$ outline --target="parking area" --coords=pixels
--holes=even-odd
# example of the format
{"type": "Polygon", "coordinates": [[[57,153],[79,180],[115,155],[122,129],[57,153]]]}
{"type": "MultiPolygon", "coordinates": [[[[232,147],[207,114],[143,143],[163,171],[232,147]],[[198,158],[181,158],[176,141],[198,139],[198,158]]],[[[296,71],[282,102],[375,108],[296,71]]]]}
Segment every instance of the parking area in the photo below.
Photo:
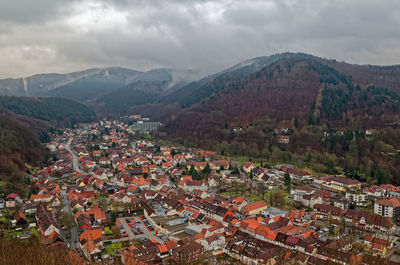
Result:
{"type": "Polygon", "coordinates": [[[144,241],[148,239],[152,239],[161,244],[169,240],[167,238],[158,234],[145,218],[141,218],[134,216],[136,217],[131,217],[119,218],[121,222],[120,230],[123,238],[129,238],[129,240],[138,239],[144,242],[144,241]]]}

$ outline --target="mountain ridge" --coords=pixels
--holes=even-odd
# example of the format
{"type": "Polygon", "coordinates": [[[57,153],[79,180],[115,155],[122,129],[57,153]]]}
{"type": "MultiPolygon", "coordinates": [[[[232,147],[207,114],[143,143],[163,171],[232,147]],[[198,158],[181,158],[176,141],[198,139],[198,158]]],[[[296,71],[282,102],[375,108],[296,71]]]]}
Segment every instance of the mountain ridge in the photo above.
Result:
{"type": "MultiPolygon", "coordinates": [[[[196,78],[196,73],[188,70],[179,70],[168,68],[158,68],[143,72],[116,66],[117,67],[94,68],[63,74],[54,73],[42,74],[36,74],[28,77],[0,79],[0,95],[15,96],[44,97],[59,97],[66,98],[83,102],[87,101],[91,101],[103,95],[109,94],[121,88],[131,85],[138,81],[147,82],[152,82],[160,79],[169,81],[166,85],[162,87],[155,93],[165,93],[168,89],[173,89],[196,78]]],[[[154,91],[146,91],[146,87],[137,88],[145,92],[156,92],[154,91]]]]}

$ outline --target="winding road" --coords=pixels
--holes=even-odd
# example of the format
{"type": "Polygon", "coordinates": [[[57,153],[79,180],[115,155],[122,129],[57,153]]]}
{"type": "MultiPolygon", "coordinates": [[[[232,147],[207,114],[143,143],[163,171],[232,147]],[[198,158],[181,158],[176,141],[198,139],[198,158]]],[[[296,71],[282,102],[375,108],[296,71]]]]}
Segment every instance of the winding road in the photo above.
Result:
{"type": "Polygon", "coordinates": [[[76,155],[71,146],[71,145],[73,138],[72,136],[67,143],[66,148],[66,150],[70,152],[71,153],[73,157],[72,162],[75,172],[76,171],[82,174],[85,174],[85,172],[80,169],[79,166],[78,156],[76,155]]]}
{"type": "MultiPolygon", "coordinates": [[[[66,150],[70,152],[72,155],[72,163],[74,170],[80,173],[84,174],[84,172],[79,168],[79,164],[78,157],[73,150],[71,146],[71,145],[73,138],[72,136],[68,141],[66,146],[66,150]]],[[[74,225],[71,230],[70,248],[73,249],[79,248],[79,239],[78,230],[76,225],[74,225]]],[[[67,195],[65,190],[62,190],[61,193],[64,205],[63,211],[65,211],[72,215],[71,206],[67,195]]]]}
{"type": "MultiPolygon", "coordinates": [[[[70,231],[70,239],[68,240],[66,240],[68,244],[69,243],[70,248],[74,250],[78,248],[79,248],[79,236],[77,226],[78,225],[74,224],[70,231]]],[[[69,214],[73,215],[72,211],[71,210],[71,206],[67,195],[65,190],[61,190],[61,196],[63,201],[63,205],[64,205],[63,211],[68,213],[69,214]]]]}

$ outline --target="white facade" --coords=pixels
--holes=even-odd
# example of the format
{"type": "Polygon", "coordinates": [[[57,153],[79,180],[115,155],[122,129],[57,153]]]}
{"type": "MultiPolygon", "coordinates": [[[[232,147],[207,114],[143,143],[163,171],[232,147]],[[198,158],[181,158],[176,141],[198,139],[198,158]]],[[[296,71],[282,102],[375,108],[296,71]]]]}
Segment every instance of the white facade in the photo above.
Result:
{"type": "Polygon", "coordinates": [[[205,251],[213,251],[218,250],[223,248],[225,244],[225,238],[222,236],[218,236],[217,239],[213,240],[210,242],[205,239],[203,239],[199,242],[203,245],[205,251]]]}
{"type": "Polygon", "coordinates": [[[381,216],[385,217],[389,217],[390,218],[394,217],[394,208],[375,203],[374,206],[374,213],[381,216]]]}
{"type": "Polygon", "coordinates": [[[57,232],[55,233],[59,234],[59,229],[53,225],[52,224],[46,229],[48,230],[44,231],[44,235],[47,236],[48,236],[54,232],[57,232]]]}
{"type": "Polygon", "coordinates": [[[363,193],[359,193],[359,194],[347,192],[346,194],[346,198],[351,201],[351,202],[356,204],[358,206],[366,206],[366,205],[368,201],[368,195],[363,193]]]}

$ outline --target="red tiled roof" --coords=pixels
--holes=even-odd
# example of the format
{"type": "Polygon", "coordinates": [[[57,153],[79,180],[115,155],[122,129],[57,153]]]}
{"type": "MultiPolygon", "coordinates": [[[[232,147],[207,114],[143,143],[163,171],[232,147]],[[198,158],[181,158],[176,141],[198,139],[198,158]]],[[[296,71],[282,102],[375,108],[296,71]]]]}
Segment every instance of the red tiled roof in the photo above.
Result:
{"type": "Polygon", "coordinates": [[[80,237],[80,241],[83,241],[85,239],[88,241],[95,241],[97,239],[101,239],[102,237],[102,229],[94,229],[92,230],[86,230],[81,233],[80,237]]]}
{"type": "Polygon", "coordinates": [[[391,207],[395,208],[400,207],[400,199],[396,198],[391,198],[389,199],[383,199],[375,202],[375,204],[382,205],[384,206],[391,207]]]}
{"type": "Polygon", "coordinates": [[[244,206],[242,210],[242,211],[249,212],[266,206],[265,202],[263,201],[257,201],[252,203],[251,203],[244,206]]]}

